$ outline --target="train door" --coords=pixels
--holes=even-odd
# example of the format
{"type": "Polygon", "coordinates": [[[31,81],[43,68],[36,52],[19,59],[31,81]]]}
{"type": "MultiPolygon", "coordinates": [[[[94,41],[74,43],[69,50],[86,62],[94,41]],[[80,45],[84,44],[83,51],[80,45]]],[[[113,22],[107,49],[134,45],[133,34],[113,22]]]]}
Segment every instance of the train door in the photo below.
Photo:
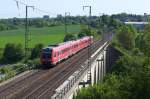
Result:
{"type": "Polygon", "coordinates": [[[58,62],[60,62],[61,58],[61,53],[62,52],[58,51],[58,62]]]}
{"type": "Polygon", "coordinates": [[[51,63],[51,59],[52,49],[48,48],[44,48],[46,49],[43,49],[42,58],[46,64],[47,64],[51,63]]]}
{"type": "Polygon", "coordinates": [[[70,51],[69,56],[72,55],[72,46],[69,47],[69,53],[70,51]]]}

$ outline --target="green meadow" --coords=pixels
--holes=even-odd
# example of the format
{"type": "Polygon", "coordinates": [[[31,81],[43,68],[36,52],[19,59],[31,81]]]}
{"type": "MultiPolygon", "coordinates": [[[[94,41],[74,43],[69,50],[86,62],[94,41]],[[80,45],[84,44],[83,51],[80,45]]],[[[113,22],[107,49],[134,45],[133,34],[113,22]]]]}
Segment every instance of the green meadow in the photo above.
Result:
{"type": "MultiPolygon", "coordinates": [[[[46,46],[50,44],[54,44],[56,43],[63,42],[63,37],[64,39],[65,33],[64,26],[55,26],[53,27],[36,28],[29,28],[29,47],[33,47],[36,44],[41,43],[45,45],[46,46]]],[[[7,43],[21,43],[24,47],[24,39],[25,29],[23,28],[15,30],[1,31],[0,32],[0,48],[4,48],[7,43]]],[[[68,27],[67,25],[68,33],[76,33],[80,31],[80,25],[69,25],[68,27]]]]}

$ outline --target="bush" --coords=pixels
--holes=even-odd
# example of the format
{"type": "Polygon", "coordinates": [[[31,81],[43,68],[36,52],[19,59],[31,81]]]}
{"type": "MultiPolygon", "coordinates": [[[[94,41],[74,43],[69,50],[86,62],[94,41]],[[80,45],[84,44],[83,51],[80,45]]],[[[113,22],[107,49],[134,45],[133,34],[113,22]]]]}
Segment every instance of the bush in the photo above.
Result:
{"type": "Polygon", "coordinates": [[[136,30],[134,30],[134,28],[130,26],[121,26],[123,27],[119,27],[116,32],[117,32],[116,38],[121,45],[123,47],[128,50],[130,50],[134,48],[135,46],[135,40],[136,34],[136,30]]]}
{"type": "Polygon", "coordinates": [[[0,82],[4,80],[8,79],[15,76],[16,74],[16,73],[10,66],[7,66],[0,68],[0,73],[5,74],[5,76],[0,82]]]}
{"type": "Polygon", "coordinates": [[[141,45],[142,45],[141,48],[141,49],[144,53],[146,56],[150,57],[150,21],[148,25],[146,25],[145,31],[143,36],[143,40],[141,41],[143,41],[141,45]]]}
{"type": "Polygon", "coordinates": [[[15,69],[17,75],[18,74],[19,74],[29,69],[28,68],[26,65],[22,64],[18,63],[20,64],[16,64],[12,65],[14,71],[15,69]]]}
{"type": "Polygon", "coordinates": [[[112,67],[115,69],[113,69],[111,74],[107,74],[103,81],[96,85],[90,86],[87,88],[82,88],[78,93],[75,99],[149,99],[150,95],[150,85],[149,87],[150,81],[150,58],[144,58],[144,60],[142,56],[142,58],[136,57],[124,57],[118,61],[115,67],[112,67]]]}
{"type": "Polygon", "coordinates": [[[40,53],[43,47],[43,44],[39,44],[35,45],[35,46],[32,50],[31,55],[31,59],[34,59],[40,57],[40,53]]]}
{"type": "Polygon", "coordinates": [[[28,68],[33,69],[35,69],[39,67],[41,63],[40,62],[40,58],[37,58],[33,60],[29,60],[27,64],[28,64],[28,68]]]}
{"type": "Polygon", "coordinates": [[[82,38],[82,37],[86,36],[86,33],[81,32],[78,34],[78,38],[82,38]]]}
{"type": "Polygon", "coordinates": [[[85,33],[87,36],[91,36],[91,31],[89,29],[83,28],[81,31],[81,33],[85,33]]]}
{"type": "Polygon", "coordinates": [[[21,44],[16,44],[18,45],[12,44],[6,44],[5,48],[4,49],[3,58],[4,62],[8,63],[12,63],[17,62],[23,59],[24,53],[23,52],[23,48],[21,44]]]}
{"type": "Polygon", "coordinates": [[[1,23],[0,26],[0,31],[3,31],[7,29],[7,26],[6,25],[1,23]]]}
{"type": "MultiPolygon", "coordinates": [[[[78,93],[75,99],[129,99],[129,96],[130,92],[127,92],[122,90],[123,88],[122,89],[123,85],[123,81],[124,83],[126,80],[130,81],[127,79],[122,81],[115,75],[112,74],[108,76],[107,77],[103,83],[100,83],[96,85],[90,86],[87,88],[82,88],[78,93]]],[[[128,84],[126,84],[128,87],[129,82],[128,84]]]]}
{"type": "Polygon", "coordinates": [[[11,69],[7,67],[4,67],[0,69],[0,72],[4,74],[5,74],[11,71],[11,69]]]}
{"type": "Polygon", "coordinates": [[[3,52],[0,48],[0,60],[1,60],[3,53],[3,52]]]}
{"type": "Polygon", "coordinates": [[[66,34],[64,38],[64,42],[69,41],[76,40],[76,36],[72,34],[66,34]]]}

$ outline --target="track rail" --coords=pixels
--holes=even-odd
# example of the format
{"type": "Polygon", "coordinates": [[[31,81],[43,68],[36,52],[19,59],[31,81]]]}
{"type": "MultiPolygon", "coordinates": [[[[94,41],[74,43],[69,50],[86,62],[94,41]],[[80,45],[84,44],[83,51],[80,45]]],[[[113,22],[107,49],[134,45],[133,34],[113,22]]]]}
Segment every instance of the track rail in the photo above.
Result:
{"type": "Polygon", "coordinates": [[[3,99],[8,99],[14,94],[18,92],[26,87],[28,87],[30,83],[34,81],[33,79],[35,79],[42,74],[46,72],[45,70],[39,70],[41,71],[37,71],[33,73],[30,75],[29,75],[22,79],[20,79],[14,82],[12,82],[9,84],[7,84],[7,85],[0,88],[0,98],[2,99],[5,98],[3,99]]]}

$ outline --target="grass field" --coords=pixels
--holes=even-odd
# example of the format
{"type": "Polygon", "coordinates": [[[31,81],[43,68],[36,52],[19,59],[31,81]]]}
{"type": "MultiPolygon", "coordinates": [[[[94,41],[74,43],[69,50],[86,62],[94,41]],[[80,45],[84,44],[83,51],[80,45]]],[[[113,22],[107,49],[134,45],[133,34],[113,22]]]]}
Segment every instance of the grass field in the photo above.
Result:
{"type": "MultiPolygon", "coordinates": [[[[29,47],[33,47],[36,44],[41,43],[45,45],[46,46],[50,44],[52,44],[62,42],[65,35],[64,28],[64,26],[55,26],[53,27],[36,28],[30,28],[29,30],[29,34],[32,34],[29,37],[29,47]]],[[[26,30],[22,29],[18,29],[18,30],[1,31],[0,34],[0,48],[4,48],[7,43],[22,43],[20,44],[24,45],[24,31],[26,30]]],[[[69,25],[71,26],[67,26],[68,30],[68,33],[76,33],[80,31],[80,25],[69,25]]]]}

